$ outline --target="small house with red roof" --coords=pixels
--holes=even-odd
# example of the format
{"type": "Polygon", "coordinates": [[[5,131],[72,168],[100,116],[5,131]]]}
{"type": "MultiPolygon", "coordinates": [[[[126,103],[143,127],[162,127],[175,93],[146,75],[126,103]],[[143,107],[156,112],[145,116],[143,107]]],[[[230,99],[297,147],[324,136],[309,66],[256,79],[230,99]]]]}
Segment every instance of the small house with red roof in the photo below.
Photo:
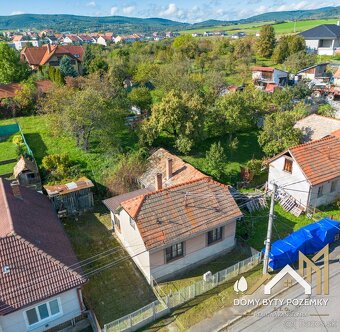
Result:
{"type": "Polygon", "coordinates": [[[84,51],[83,46],[77,45],[54,45],[46,44],[41,47],[25,47],[21,52],[21,57],[22,61],[26,61],[33,70],[37,69],[43,65],[48,65],[56,67],[59,67],[60,61],[63,56],[67,56],[71,59],[71,63],[74,67],[78,74],[82,74],[82,62],[84,51]]]}
{"type": "Polygon", "coordinates": [[[274,182],[287,193],[295,199],[296,203],[306,210],[308,206],[312,208],[329,204],[340,198],[340,130],[336,130],[330,134],[320,139],[314,140],[310,142],[292,147],[286,150],[272,158],[267,162],[269,166],[268,187],[271,191],[274,182]]]}
{"type": "Polygon", "coordinates": [[[274,92],[275,88],[282,87],[288,84],[289,72],[278,69],[277,68],[256,66],[252,68],[252,78],[255,85],[257,87],[268,92],[274,92]]]}
{"type": "Polygon", "coordinates": [[[235,244],[236,221],[243,216],[230,192],[229,187],[215,181],[184,162],[179,158],[170,154],[165,149],[161,149],[153,158],[148,170],[141,178],[142,188],[138,190],[104,200],[104,204],[110,210],[112,221],[116,235],[148,281],[152,284],[153,280],[162,280],[167,279],[183,271],[212,259],[224,252],[231,250],[235,244]]]}
{"type": "Polygon", "coordinates": [[[25,331],[33,331],[38,332],[53,329],[58,331],[72,324],[75,319],[81,318],[85,309],[82,299],[81,286],[85,283],[86,279],[62,225],[46,196],[35,191],[19,185],[18,181],[12,182],[0,178],[0,304],[0,331],[12,332],[25,331]]]}

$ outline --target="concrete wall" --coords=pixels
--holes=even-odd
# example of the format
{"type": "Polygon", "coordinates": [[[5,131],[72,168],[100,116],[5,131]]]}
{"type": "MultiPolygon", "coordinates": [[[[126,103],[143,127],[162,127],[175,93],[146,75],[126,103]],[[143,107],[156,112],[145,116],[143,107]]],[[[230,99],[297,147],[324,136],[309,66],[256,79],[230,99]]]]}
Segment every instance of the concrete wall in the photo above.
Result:
{"type": "Polygon", "coordinates": [[[279,186],[284,186],[288,184],[298,182],[298,183],[287,186],[285,190],[299,202],[304,206],[307,206],[308,202],[308,194],[310,189],[310,185],[299,166],[294,160],[293,162],[292,169],[292,173],[287,172],[283,170],[285,160],[285,156],[282,156],[270,163],[269,167],[268,182],[268,187],[271,191],[273,181],[279,186]]]}
{"type": "Polygon", "coordinates": [[[184,242],[184,255],[182,258],[176,259],[166,264],[165,252],[165,248],[154,252],[150,253],[150,258],[151,274],[155,280],[164,280],[193,267],[213,258],[225,251],[233,248],[235,244],[235,236],[236,222],[235,220],[230,223],[225,225],[224,227],[222,240],[208,246],[207,241],[207,232],[205,232],[185,241],[184,242]]]}
{"type": "Polygon", "coordinates": [[[310,202],[310,206],[313,207],[317,207],[323,205],[327,205],[333,202],[338,198],[340,198],[340,175],[338,178],[332,181],[329,181],[322,184],[318,186],[316,186],[311,189],[310,202]],[[336,188],[334,192],[330,192],[331,188],[332,182],[337,180],[336,184],[336,188]],[[323,188],[321,197],[318,197],[318,190],[321,185],[323,188]]]}
{"type": "Polygon", "coordinates": [[[51,298],[49,300],[40,302],[43,303],[58,298],[60,299],[61,308],[61,316],[53,318],[49,321],[41,322],[43,324],[33,329],[29,328],[26,322],[26,316],[25,311],[36,306],[30,306],[22,310],[19,310],[12,313],[4,316],[0,316],[0,331],[7,332],[21,332],[26,331],[41,332],[58,325],[68,321],[80,315],[81,311],[77,293],[77,289],[73,289],[66,292],[51,298]]]}
{"type": "MultiPolygon", "coordinates": [[[[150,283],[150,267],[149,252],[147,251],[139,231],[136,222],[134,229],[130,224],[130,217],[128,213],[122,208],[119,213],[115,215],[120,219],[120,232],[115,226],[115,233],[122,243],[127,251],[146,278],[150,283]]],[[[111,218],[114,216],[111,212],[111,218]]]]}
{"type": "Polygon", "coordinates": [[[331,184],[334,180],[323,183],[323,195],[317,198],[319,185],[312,187],[306,179],[298,164],[293,160],[292,173],[287,172],[283,170],[285,157],[281,155],[281,157],[269,164],[268,187],[271,190],[273,181],[280,186],[284,186],[293,183],[295,183],[286,187],[283,189],[305,207],[307,206],[316,207],[329,204],[335,201],[340,194],[340,175],[337,179],[337,186],[334,192],[330,193],[331,188],[331,184]]]}
{"type": "Polygon", "coordinates": [[[319,49],[318,48],[319,44],[319,40],[305,40],[306,46],[307,49],[311,51],[319,49]]]}

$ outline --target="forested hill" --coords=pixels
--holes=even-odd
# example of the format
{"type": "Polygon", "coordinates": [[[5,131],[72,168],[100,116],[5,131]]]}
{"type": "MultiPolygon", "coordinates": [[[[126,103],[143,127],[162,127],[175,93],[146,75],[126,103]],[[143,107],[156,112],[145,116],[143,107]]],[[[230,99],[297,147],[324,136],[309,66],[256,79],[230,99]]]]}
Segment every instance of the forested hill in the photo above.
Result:
{"type": "Polygon", "coordinates": [[[117,33],[144,32],[169,30],[170,28],[177,28],[182,29],[190,25],[161,18],[138,18],[118,16],[97,17],[70,15],[53,15],[31,14],[20,14],[22,15],[0,16],[0,30],[25,29],[29,28],[38,30],[49,29],[62,32],[71,32],[75,33],[88,31],[87,32],[104,30],[107,31],[113,31],[117,33]]]}
{"type": "Polygon", "coordinates": [[[244,23],[270,21],[301,20],[306,19],[324,19],[340,17],[340,6],[336,7],[327,7],[311,10],[283,11],[265,13],[248,18],[235,21],[208,20],[203,22],[192,24],[180,22],[159,18],[139,18],[119,16],[94,17],[86,16],[68,15],[64,14],[60,15],[26,14],[6,16],[0,16],[0,30],[28,29],[27,28],[40,30],[47,29],[51,29],[55,31],[76,33],[98,31],[113,31],[117,33],[147,32],[177,30],[183,30],[192,28],[209,27],[219,25],[228,25],[238,23],[244,23]]]}

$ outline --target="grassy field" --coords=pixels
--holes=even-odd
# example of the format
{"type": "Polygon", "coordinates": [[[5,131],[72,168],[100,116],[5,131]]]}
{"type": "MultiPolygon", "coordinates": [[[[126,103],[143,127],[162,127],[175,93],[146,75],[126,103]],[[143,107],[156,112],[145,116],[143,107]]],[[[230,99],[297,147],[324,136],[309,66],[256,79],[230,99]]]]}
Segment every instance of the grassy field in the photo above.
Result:
{"type": "Polygon", "coordinates": [[[260,30],[261,26],[268,24],[272,24],[274,28],[277,35],[288,34],[296,32],[296,33],[301,32],[314,27],[318,25],[325,24],[336,24],[337,19],[330,19],[328,20],[325,19],[321,20],[302,20],[304,21],[278,23],[272,22],[260,22],[244,24],[240,24],[224,26],[218,26],[196,29],[184,30],[180,33],[202,33],[206,31],[226,31],[230,35],[242,31],[246,32],[248,34],[253,35],[260,30]]]}
{"type": "MultiPolygon", "coordinates": [[[[313,222],[312,220],[303,215],[297,217],[286,211],[279,205],[275,204],[275,216],[273,231],[273,241],[283,238],[302,227],[313,222]]],[[[265,209],[263,210],[259,210],[254,213],[245,215],[246,220],[253,223],[253,231],[251,235],[248,239],[245,239],[249,245],[260,251],[263,249],[263,242],[266,236],[267,230],[269,210],[265,209]]],[[[313,216],[317,221],[325,217],[333,217],[333,219],[340,221],[340,211],[334,204],[326,207],[318,207],[322,212],[319,213],[313,216]]]]}
{"type": "MultiPolygon", "coordinates": [[[[0,138],[0,161],[2,161],[16,158],[18,157],[17,152],[17,146],[12,142],[15,135],[10,135],[12,136],[8,136],[0,138]]],[[[13,167],[15,166],[16,162],[7,164],[3,165],[0,165],[0,174],[5,174],[13,172],[13,167]]]]}
{"type": "MultiPolygon", "coordinates": [[[[239,142],[237,150],[230,154],[229,143],[229,136],[224,136],[217,138],[212,138],[204,140],[198,145],[187,155],[180,155],[180,157],[204,173],[208,173],[206,158],[206,151],[210,149],[211,144],[217,141],[220,141],[226,154],[227,160],[224,170],[225,175],[220,180],[221,182],[233,184],[240,180],[240,172],[241,166],[246,164],[245,163],[252,158],[259,159],[263,158],[263,153],[258,143],[257,137],[258,133],[256,130],[241,133],[237,133],[236,136],[239,142]]],[[[172,137],[166,137],[164,136],[156,142],[156,145],[162,146],[176,154],[172,147],[173,146],[172,137]]]]}
{"type": "MultiPolygon", "coordinates": [[[[97,274],[90,278],[88,283],[83,288],[83,293],[86,304],[94,311],[101,326],[134,311],[155,300],[155,297],[151,288],[148,284],[131,259],[127,258],[117,264],[113,267],[97,274]]],[[[91,264],[84,266],[84,272],[92,271],[107,264],[129,256],[112,235],[110,230],[112,227],[109,214],[104,206],[98,205],[93,213],[88,213],[80,216],[78,220],[72,219],[67,219],[64,223],[65,229],[71,240],[74,249],[80,261],[99,253],[106,251],[113,248],[118,248],[109,255],[105,256],[91,264]]]]}
{"type": "MultiPolygon", "coordinates": [[[[45,115],[41,115],[39,116],[33,116],[17,118],[17,120],[21,126],[28,144],[32,150],[39,167],[41,164],[43,157],[49,154],[68,154],[71,159],[80,163],[83,172],[92,179],[101,184],[103,170],[113,165],[113,156],[95,148],[91,149],[89,152],[85,152],[77,147],[73,137],[56,135],[52,132],[50,123],[45,115]]],[[[0,126],[14,122],[10,119],[8,120],[0,120],[0,126]]]]}

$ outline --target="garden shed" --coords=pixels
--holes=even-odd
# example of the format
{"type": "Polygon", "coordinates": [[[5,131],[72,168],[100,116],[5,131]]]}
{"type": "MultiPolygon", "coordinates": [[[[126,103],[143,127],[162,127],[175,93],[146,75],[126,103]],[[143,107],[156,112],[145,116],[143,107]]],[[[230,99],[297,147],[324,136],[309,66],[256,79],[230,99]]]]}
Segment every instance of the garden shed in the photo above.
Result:
{"type": "Polygon", "coordinates": [[[21,156],[21,157],[15,166],[13,174],[15,178],[19,181],[20,185],[37,190],[41,190],[41,180],[38,168],[36,164],[35,160],[32,160],[23,156],[21,156]]]}
{"type": "Polygon", "coordinates": [[[43,186],[56,211],[60,217],[79,214],[83,213],[92,209],[94,205],[94,201],[93,194],[90,188],[94,187],[92,181],[85,177],[81,177],[76,181],[64,184],[49,186],[50,185],[43,186]]]}

